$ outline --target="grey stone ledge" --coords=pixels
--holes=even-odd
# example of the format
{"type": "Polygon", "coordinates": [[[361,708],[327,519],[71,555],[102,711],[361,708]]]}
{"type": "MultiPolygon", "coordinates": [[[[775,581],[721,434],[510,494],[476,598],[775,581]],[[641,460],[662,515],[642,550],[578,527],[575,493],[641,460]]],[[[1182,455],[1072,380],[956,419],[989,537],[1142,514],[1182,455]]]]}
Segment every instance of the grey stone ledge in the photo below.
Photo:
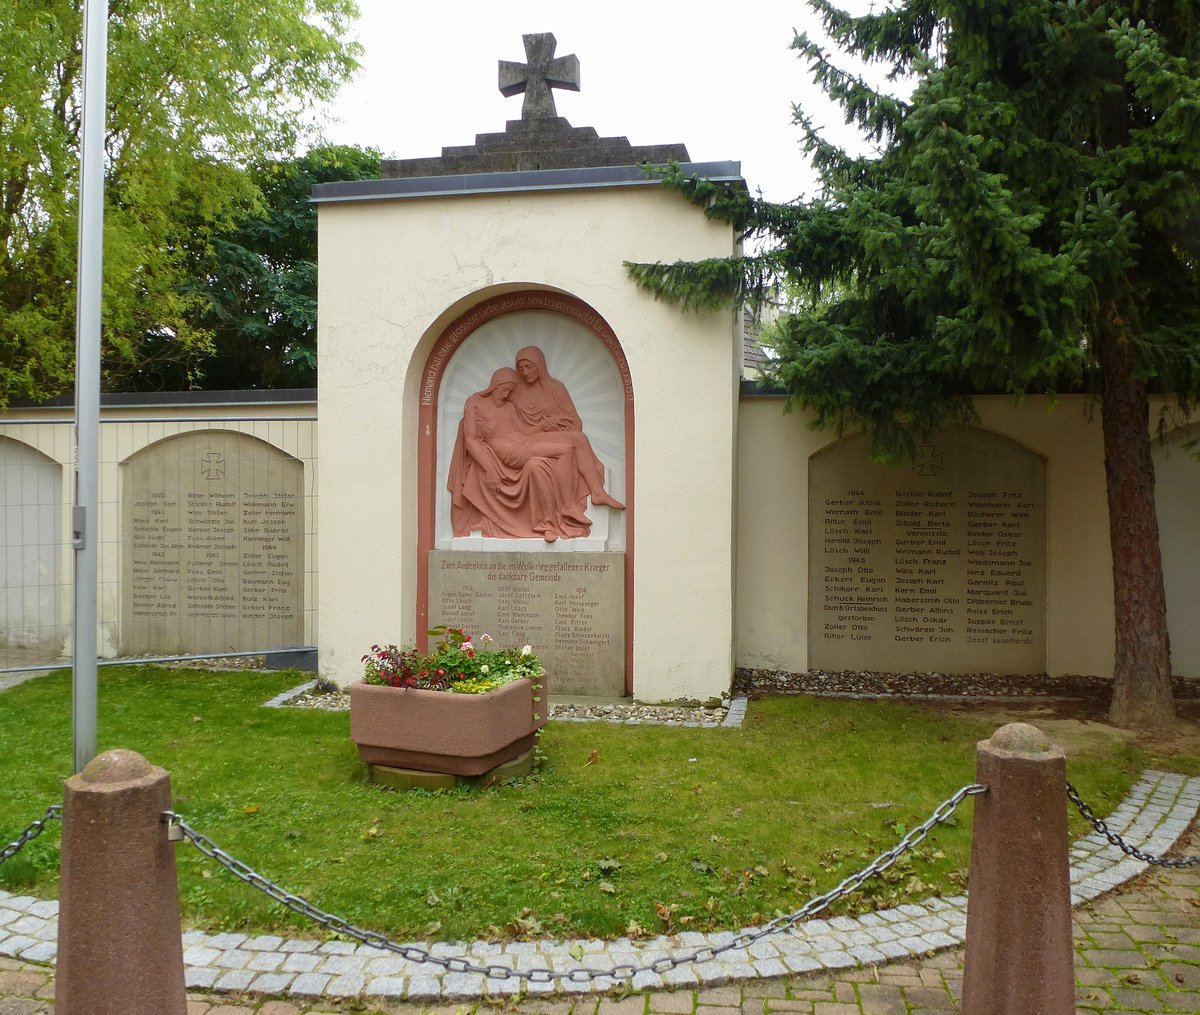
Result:
{"type": "Polygon", "coordinates": [[[280,708],[286,706],[290,701],[315,687],[317,683],[317,679],[313,679],[297,686],[286,690],[264,703],[262,707],[271,708],[280,708]]]}

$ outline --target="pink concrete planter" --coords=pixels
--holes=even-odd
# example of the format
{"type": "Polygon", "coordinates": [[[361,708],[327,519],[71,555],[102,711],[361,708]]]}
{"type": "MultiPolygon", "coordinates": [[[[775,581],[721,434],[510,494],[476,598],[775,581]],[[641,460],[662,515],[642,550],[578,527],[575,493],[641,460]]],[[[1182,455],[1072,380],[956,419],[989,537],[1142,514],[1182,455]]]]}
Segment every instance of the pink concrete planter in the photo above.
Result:
{"type": "Polygon", "coordinates": [[[537,730],[546,723],[544,685],[535,708],[533,682],[522,678],[481,695],[370,685],[360,681],[351,686],[351,735],[364,762],[374,765],[466,776],[481,775],[531,749],[537,730]],[[535,710],[542,718],[534,720],[535,710]]]}

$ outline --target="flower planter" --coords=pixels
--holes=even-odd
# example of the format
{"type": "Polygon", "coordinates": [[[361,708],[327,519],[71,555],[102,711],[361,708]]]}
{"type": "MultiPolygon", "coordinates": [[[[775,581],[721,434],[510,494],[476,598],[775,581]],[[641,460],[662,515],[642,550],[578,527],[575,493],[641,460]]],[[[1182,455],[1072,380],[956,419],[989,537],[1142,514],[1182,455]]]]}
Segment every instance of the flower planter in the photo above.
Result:
{"type": "Polygon", "coordinates": [[[522,678],[483,694],[458,694],[441,691],[371,685],[361,682],[351,685],[351,735],[364,762],[372,765],[464,776],[480,776],[532,749],[537,730],[545,724],[544,679],[535,710],[533,682],[522,678]],[[535,711],[544,718],[534,720],[535,711]]]}

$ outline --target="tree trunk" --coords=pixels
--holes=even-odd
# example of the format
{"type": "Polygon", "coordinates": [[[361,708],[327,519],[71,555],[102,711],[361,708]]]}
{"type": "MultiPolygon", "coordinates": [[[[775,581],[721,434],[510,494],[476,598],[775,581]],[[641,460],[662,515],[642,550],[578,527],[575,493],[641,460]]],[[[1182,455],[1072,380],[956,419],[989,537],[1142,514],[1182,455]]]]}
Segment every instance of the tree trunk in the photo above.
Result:
{"type": "Polygon", "coordinates": [[[1114,586],[1115,632],[1114,689],[1109,718],[1116,725],[1165,725],[1175,717],[1162,563],[1154,493],[1155,482],[1149,427],[1149,407],[1146,386],[1133,375],[1133,355],[1116,328],[1105,327],[1099,343],[1102,381],[1102,419],[1114,586]]]}

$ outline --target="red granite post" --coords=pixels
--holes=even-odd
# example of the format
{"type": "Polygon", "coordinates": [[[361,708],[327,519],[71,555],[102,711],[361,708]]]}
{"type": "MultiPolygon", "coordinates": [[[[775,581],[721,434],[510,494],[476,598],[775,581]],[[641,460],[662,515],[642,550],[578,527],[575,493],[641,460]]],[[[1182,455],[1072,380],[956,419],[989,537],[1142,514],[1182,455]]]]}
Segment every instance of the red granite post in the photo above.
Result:
{"type": "Polygon", "coordinates": [[[175,854],[161,813],[171,807],[169,774],[130,750],[112,750],[95,757],[82,772],[67,780],[64,799],[55,1011],[61,1015],[187,1015],[175,854]]]}
{"type": "Polygon", "coordinates": [[[963,1001],[963,1015],[1075,1015],[1075,1000],[1070,896],[1065,757],[1039,729],[1021,722],[1004,726],[977,747],[977,782],[988,785],[988,793],[976,797],[969,881],[963,1001]]]}

